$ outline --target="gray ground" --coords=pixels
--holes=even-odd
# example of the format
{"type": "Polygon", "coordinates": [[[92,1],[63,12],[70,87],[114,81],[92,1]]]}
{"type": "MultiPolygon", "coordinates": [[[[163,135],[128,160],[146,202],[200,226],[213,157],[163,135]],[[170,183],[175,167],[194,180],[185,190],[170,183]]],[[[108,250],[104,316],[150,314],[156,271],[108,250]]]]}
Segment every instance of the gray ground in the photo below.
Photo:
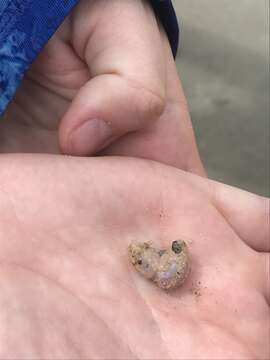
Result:
{"type": "Polygon", "coordinates": [[[210,177],[263,195],[269,195],[269,23],[268,19],[269,11],[269,0],[173,0],[181,23],[181,48],[176,61],[189,103],[199,148],[210,177]]]}

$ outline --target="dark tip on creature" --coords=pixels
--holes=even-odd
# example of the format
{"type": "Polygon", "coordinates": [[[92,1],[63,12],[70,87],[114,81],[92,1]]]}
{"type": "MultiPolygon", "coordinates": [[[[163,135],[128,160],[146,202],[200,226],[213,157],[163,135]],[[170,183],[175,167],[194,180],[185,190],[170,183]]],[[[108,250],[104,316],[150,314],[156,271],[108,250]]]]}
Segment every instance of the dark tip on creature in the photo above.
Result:
{"type": "Polygon", "coordinates": [[[173,241],[172,244],[172,251],[173,251],[177,254],[181,253],[182,249],[181,243],[180,242],[176,240],[177,241],[173,241]]]}

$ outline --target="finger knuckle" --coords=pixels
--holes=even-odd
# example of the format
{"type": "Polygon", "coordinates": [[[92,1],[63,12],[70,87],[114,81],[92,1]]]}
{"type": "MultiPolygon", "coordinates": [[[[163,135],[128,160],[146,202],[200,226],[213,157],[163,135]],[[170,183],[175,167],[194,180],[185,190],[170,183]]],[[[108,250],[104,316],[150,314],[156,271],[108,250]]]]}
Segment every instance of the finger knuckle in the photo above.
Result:
{"type": "Polygon", "coordinates": [[[165,106],[165,100],[163,96],[161,95],[145,89],[143,90],[142,90],[139,98],[139,102],[138,106],[140,114],[142,115],[144,119],[154,120],[161,116],[164,110],[165,106]]]}

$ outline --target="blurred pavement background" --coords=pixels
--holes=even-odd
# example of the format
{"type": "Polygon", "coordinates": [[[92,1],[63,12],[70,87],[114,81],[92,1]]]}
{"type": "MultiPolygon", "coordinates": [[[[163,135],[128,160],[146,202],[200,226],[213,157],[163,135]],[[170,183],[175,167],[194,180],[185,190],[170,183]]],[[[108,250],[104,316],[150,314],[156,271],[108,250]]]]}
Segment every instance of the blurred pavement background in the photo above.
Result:
{"type": "Polygon", "coordinates": [[[177,66],[189,102],[192,119],[201,155],[210,177],[248,190],[263,195],[269,195],[269,63],[269,0],[174,0],[175,7],[181,23],[180,49],[177,59],[177,66]]]}

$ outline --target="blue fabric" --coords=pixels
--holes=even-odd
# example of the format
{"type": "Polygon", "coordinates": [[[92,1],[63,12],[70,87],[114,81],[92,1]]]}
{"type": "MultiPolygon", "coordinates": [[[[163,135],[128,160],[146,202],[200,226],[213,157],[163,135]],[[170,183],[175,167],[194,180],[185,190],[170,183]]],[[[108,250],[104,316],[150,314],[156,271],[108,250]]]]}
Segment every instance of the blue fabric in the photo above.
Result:
{"type": "Polygon", "coordinates": [[[156,14],[159,18],[167,34],[172,50],[174,57],[176,57],[179,41],[179,28],[176,14],[171,0],[149,0],[152,5],[156,14]]]}
{"type": "Polygon", "coordinates": [[[25,72],[29,66],[66,16],[77,2],[77,0],[0,0],[0,114],[4,111],[7,105],[14,95],[18,86],[22,79],[25,72]]]}
{"type": "MultiPolygon", "coordinates": [[[[65,17],[72,9],[76,5],[79,0],[0,0],[0,116],[4,112],[8,104],[13,97],[26,71],[41,50],[63,21],[65,17]]],[[[150,0],[151,3],[156,13],[160,18],[168,35],[174,56],[176,54],[178,43],[178,26],[176,17],[170,0],[150,0]]]]}

